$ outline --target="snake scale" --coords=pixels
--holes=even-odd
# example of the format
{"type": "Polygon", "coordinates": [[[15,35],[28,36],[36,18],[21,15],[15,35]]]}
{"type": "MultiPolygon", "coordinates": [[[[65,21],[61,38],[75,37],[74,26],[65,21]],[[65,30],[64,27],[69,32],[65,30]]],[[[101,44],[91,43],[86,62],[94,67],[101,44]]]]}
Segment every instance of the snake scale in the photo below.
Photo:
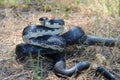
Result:
{"type": "MultiPolygon", "coordinates": [[[[89,46],[94,45],[103,45],[111,47],[115,46],[118,39],[116,38],[101,38],[96,36],[90,35],[86,35],[82,29],[81,27],[77,26],[74,27],[69,30],[69,31],[62,34],[62,33],[64,29],[65,21],[59,18],[57,18],[49,19],[45,17],[41,17],[39,20],[41,23],[41,25],[34,25],[36,24],[28,25],[28,26],[24,28],[22,36],[23,40],[26,43],[23,43],[16,45],[15,53],[16,55],[16,59],[20,61],[20,60],[24,60],[25,58],[31,54],[33,56],[38,56],[39,51],[41,55],[45,55],[54,60],[55,61],[54,70],[55,74],[59,75],[58,74],[66,76],[71,76],[75,73],[79,71],[82,71],[89,68],[91,64],[91,62],[87,61],[77,63],[76,65],[69,69],[66,69],[66,65],[64,56],[61,53],[64,51],[65,47],[70,45],[77,44],[81,44],[89,46]]],[[[109,80],[117,80],[117,78],[106,69],[103,67],[101,66],[97,68],[97,71],[103,74],[103,76],[107,78],[109,80]]]]}

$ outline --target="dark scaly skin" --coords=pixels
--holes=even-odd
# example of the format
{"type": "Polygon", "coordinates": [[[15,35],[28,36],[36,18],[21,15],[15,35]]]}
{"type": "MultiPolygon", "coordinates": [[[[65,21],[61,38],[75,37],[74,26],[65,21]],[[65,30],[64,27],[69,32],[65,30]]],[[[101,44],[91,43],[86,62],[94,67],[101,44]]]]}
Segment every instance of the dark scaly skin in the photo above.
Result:
{"type": "Polygon", "coordinates": [[[79,71],[80,72],[89,68],[91,64],[91,62],[86,61],[77,63],[77,64],[69,69],[66,69],[66,65],[65,61],[64,56],[58,53],[59,54],[55,54],[53,57],[54,61],[55,61],[54,70],[55,74],[60,75],[67,76],[71,76],[75,73],[79,71]]]}
{"type": "Polygon", "coordinates": [[[23,61],[25,58],[30,56],[31,55],[33,57],[37,57],[38,55],[39,52],[40,54],[40,55],[44,56],[44,55],[48,54],[46,55],[53,54],[54,54],[58,52],[58,51],[50,49],[43,48],[41,47],[28,44],[24,43],[26,44],[21,43],[21,44],[16,45],[15,53],[16,55],[16,59],[19,61],[23,61]]]}
{"type": "Polygon", "coordinates": [[[83,29],[77,26],[74,27],[67,32],[62,35],[61,36],[66,40],[66,44],[69,45],[83,43],[84,41],[82,39],[82,38],[85,34],[83,30],[81,30],[83,29]]]}
{"type": "MultiPolygon", "coordinates": [[[[30,54],[31,52],[32,56],[37,56],[39,51],[41,53],[43,53],[40,55],[46,55],[48,54],[50,58],[50,54],[51,56],[51,58],[55,61],[54,72],[57,74],[59,74],[67,76],[72,76],[75,72],[84,70],[85,69],[89,68],[89,67],[91,63],[89,62],[80,62],[71,68],[70,69],[66,69],[66,67],[65,60],[63,55],[61,55],[59,51],[56,51],[51,49],[47,49],[35,46],[28,44],[18,44],[16,47],[16,52],[15,52],[17,56],[17,58],[18,58],[22,57],[24,60],[24,57],[29,56],[29,52],[30,54]]],[[[86,35],[85,35],[83,30],[79,27],[75,27],[71,29],[67,32],[62,35],[61,35],[66,41],[67,45],[77,44],[82,43],[85,45],[87,45],[84,43],[87,43],[88,46],[93,45],[95,45],[99,43],[100,46],[102,43],[102,46],[104,41],[104,44],[107,44],[104,46],[111,46],[111,42],[113,47],[114,46],[116,45],[114,45],[117,40],[118,39],[105,38],[101,38],[97,37],[93,38],[92,36],[86,35]],[[103,41],[100,41],[101,40],[103,41]]],[[[100,66],[98,69],[98,72],[105,72],[103,73],[104,77],[105,77],[109,80],[117,80],[112,74],[103,67],[101,68],[100,66]]]]}
{"type": "MultiPolygon", "coordinates": [[[[83,44],[86,45],[91,46],[92,45],[103,46],[112,47],[117,46],[117,42],[120,40],[117,38],[111,38],[99,37],[91,35],[86,35],[83,37],[84,39],[85,40],[83,44]]],[[[118,46],[119,46],[119,45],[118,44],[118,46]]]]}
{"type": "Polygon", "coordinates": [[[105,75],[103,76],[110,80],[117,80],[117,78],[107,70],[102,66],[99,66],[97,70],[97,72],[102,73],[100,74],[105,75]]]}
{"type": "Polygon", "coordinates": [[[57,28],[49,28],[45,26],[41,25],[37,25],[33,24],[34,25],[29,25],[24,28],[22,35],[23,41],[29,44],[36,45],[34,46],[39,46],[45,48],[50,48],[54,50],[59,50],[59,51],[63,50],[66,45],[66,41],[64,41],[64,39],[60,36],[58,35],[62,32],[61,29],[57,28]]]}
{"type": "Polygon", "coordinates": [[[71,43],[71,45],[74,44],[78,44],[82,43],[84,45],[90,46],[95,45],[100,46],[115,47],[115,46],[119,47],[120,45],[120,40],[117,38],[112,38],[98,37],[93,35],[89,35],[85,34],[83,30],[79,27],[75,26],[77,27],[74,27],[70,30],[61,36],[66,40],[66,43],[70,45],[71,43]]]}

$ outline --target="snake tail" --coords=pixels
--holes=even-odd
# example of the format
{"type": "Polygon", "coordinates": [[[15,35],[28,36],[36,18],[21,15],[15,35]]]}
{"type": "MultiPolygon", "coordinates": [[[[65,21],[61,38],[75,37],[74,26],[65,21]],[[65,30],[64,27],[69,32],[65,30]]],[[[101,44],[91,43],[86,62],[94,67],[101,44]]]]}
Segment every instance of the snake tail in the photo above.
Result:
{"type": "Polygon", "coordinates": [[[118,43],[119,39],[117,38],[109,38],[99,37],[91,35],[87,35],[82,38],[85,40],[83,44],[86,45],[90,46],[93,45],[101,46],[105,46],[109,47],[120,46],[120,45],[118,45],[118,43]]]}
{"type": "Polygon", "coordinates": [[[109,80],[118,80],[114,75],[107,70],[102,66],[99,66],[97,70],[97,71],[103,75],[105,76],[103,77],[105,77],[109,80]]]}

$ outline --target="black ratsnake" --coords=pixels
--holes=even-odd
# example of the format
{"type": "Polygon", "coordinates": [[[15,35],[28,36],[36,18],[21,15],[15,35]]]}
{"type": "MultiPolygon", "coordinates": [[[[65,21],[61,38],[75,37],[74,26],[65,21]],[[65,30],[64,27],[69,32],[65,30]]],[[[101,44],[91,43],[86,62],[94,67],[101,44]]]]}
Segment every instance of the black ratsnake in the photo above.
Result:
{"type": "MultiPolygon", "coordinates": [[[[31,54],[33,56],[38,56],[39,51],[41,55],[43,55],[47,56],[55,61],[54,70],[55,74],[59,74],[67,76],[71,76],[76,72],[84,70],[89,68],[91,64],[92,63],[87,61],[81,62],[80,62],[71,68],[70,69],[66,69],[66,65],[65,60],[63,55],[61,54],[65,47],[74,44],[81,44],[89,46],[92,45],[102,45],[109,46],[111,47],[116,45],[116,42],[119,40],[116,38],[101,38],[94,36],[90,35],[86,35],[83,30],[79,27],[78,26],[74,27],[67,32],[63,34],[61,34],[64,28],[64,21],[62,19],[56,18],[48,20],[48,18],[43,17],[39,19],[42,25],[28,25],[28,26],[24,28],[23,33],[23,40],[27,43],[23,43],[16,45],[15,53],[16,55],[16,59],[19,60],[23,60],[28,56],[31,54]],[[54,33],[55,29],[57,31],[54,33]],[[59,28],[60,26],[60,30],[59,28]],[[43,33],[40,33],[41,32],[43,33]]],[[[99,67],[98,67],[97,71],[101,73],[109,80],[116,80],[118,79],[103,67],[101,66],[99,67]]]]}

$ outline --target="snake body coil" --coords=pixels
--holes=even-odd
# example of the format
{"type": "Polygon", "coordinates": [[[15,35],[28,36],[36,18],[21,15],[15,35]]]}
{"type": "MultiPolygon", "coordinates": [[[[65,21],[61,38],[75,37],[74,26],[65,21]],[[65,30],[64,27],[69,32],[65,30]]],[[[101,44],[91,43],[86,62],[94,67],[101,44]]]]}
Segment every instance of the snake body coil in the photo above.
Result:
{"type": "MultiPolygon", "coordinates": [[[[25,43],[26,44],[20,44],[16,45],[15,54],[17,55],[15,59],[24,60],[24,58],[30,55],[30,54],[35,57],[37,57],[39,52],[42,55],[46,55],[53,59],[55,62],[54,68],[54,72],[57,74],[59,74],[67,76],[71,76],[76,72],[84,70],[90,67],[91,63],[92,62],[85,61],[87,62],[80,62],[76,64],[76,65],[69,69],[66,69],[66,65],[65,60],[63,55],[61,54],[65,47],[69,45],[75,44],[79,44],[82,43],[84,45],[95,45],[95,44],[99,45],[104,43],[106,47],[107,46],[115,46],[115,42],[119,39],[111,39],[101,38],[89,35],[86,35],[83,30],[79,27],[74,27],[67,32],[63,34],[60,34],[63,32],[64,26],[64,21],[62,19],[56,18],[49,20],[48,19],[48,18],[43,17],[39,19],[42,25],[28,25],[28,26],[24,28],[22,36],[25,43]]],[[[112,80],[118,80],[113,75],[104,68],[98,68],[99,73],[100,72],[104,72],[104,74],[103,74],[107,79],[112,80]]]]}
{"type": "Polygon", "coordinates": [[[35,45],[38,46],[45,48],[50,48],[54,50],[57,50],[62,51],[64,48],[66,44],[65,40],[60,36],[59,35],[63,32],[64,28],[63,25],[64,27],[64,21],[61,19],[57,19],[59,18],[52,19],[48,21],[47,18],[40,18],[41,22],[41,24],[44,24],[42,25],[28,25],[28,26],[24,28],[22,36],[23,37],[23,41],[29,44],[35,45]]]}

